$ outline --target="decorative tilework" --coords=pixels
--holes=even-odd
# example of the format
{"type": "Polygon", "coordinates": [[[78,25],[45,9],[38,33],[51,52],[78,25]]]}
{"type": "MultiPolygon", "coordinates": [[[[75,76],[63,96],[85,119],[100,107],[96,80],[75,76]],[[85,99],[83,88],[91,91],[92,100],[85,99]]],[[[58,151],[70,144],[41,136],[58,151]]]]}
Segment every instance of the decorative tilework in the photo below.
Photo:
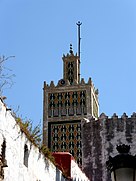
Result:
{"type": "Polygon", "coordinates": [[[57,117],[68,116],[81,115],[85,115],[87,114],[86,105],[86,92],[85,90],[83,91],[76,91],[57,93],[49,93],[48,96],[48,117],[57,117]]]}
{"type": "Polygon", "coordinates": [[[67,62],[66,65],[66,76],[70,83],[71,85],[73,83],[74,79],[74,65],[75,67],[74,61],[72,62],[67,62]]]}
{"type": "Polygon", "coordinates": [[[69,152],[72,154],[79,165],[82,165],[82,155],[81,146],[82,148],[81,141],[81,125],[80,121],[69,121],[71,122],[65,121],[67,122],[50,122],[49,125],[49,136],[48,134],[49,141],[49,146],[52,152],[56,152],[63,151],[69,152]]]}

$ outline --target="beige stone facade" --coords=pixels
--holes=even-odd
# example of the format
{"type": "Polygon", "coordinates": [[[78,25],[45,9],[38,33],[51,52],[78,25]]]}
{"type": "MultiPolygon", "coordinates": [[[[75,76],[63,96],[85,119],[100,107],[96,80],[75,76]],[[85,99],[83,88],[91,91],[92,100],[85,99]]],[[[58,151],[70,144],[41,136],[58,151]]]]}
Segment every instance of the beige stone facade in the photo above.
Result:
{"type": "Polygon", "coordinates": [[[49,86],[45,81],[44,86],[43,91],[44,89],[43,114],[43,142],[48,145],[51,151],[67,151],[71,153],[75,158],[80,166],[82,163],[82,154],[81,131],[81,120],[85,117],[91,116],[92,117],[97,118],[99,114],[98,93],[93,84],[91,77],[86,84],[83,78],[80,81],[80,61],[78,56],[73,53],[72,48],[69,54],[62,56],[63,62],[63,79],[59,80],[56,86],[52,80],[49,86]]]}

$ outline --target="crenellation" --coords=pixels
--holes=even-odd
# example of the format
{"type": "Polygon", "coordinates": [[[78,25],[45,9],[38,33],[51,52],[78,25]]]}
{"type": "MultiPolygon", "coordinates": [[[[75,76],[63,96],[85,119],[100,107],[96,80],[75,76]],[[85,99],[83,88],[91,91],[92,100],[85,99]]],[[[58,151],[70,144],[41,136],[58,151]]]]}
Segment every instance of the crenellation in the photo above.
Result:
{"type": "Polygon", "coordinates": [[[85,85],[85,81],[84,78],[81,78],[81,82],[80,83],[81,85],[85,85]]]}
{"type": "Polygon", "coordinates": [[[108,119],[108,116],[105,115],[105,113],[101,113],[99,117],[100,120],[107,119],[108,119]]]}
{"type": "MultiPolygon", "coordinates": [[[[72,86],[69,81],[70,80],[65,80],[65,81],[64,85],[62,85],[61,86],[60,81],[59,79],[56,86],[53,80],[52,82],[51,80],[50,84],[47,84],[47,82],[43,88],[43,90],[46,89],[48,90],[49,89],[55,88],[57,90],[58,89],[59,90],[61,88],[67,87],[67,89],[74,89],[72,90],[79,88],[79,89],[90,88],[90,87],[87,82],[86,84],[83,78],[83,81],[81,78],[82,82],[81,80],[79,84],[78,84],[77,80],[74,80],[72,86]]],[[[97,99],[98,97],[98,96],[96,92],[97,92],[97,88],[96,91],[92,86],[93,92],[93,93],[96,97],[97,99]]],[[[64,80],[65,79],[62,79],[60,80],[64,80]]]]}
{"type": "Polygon", "coordinates": [[[132,112],[134,113],[131,115],[131,118],[136,118],[136,112],[132,112]]]}
{"type": "Polygon", "coordinates": [[[97,96],[98,99],[99,91],[97,88],[95,91],[95,95],[97,96]]]}
{"type": "Polygon", "coordinates": [[[44,90],[47,88],[49,88],[49,84],[46,83],[46,81],[44,81],[43,91],[44,90]]]}
{"type": "Polygon", "coordinates": [[[124,114],[120,117],[124,120],[126,120],[128,117],[126,113],[122,113],[124,114]]]}
{"type": "Polygon", "coordinates": [[[54,81],[51,81],[50,83],[50,87],[53,88],[55,87],[54,81]]]}
{"type": "Polygon", "coordinates": [[[48,86],[47,85],[45,80],[44,83],[44,87],[48,86]]]}
{"type": "MultiPolygon", "coordinates": [[[[117,120],[126,120],[134,118],[135,120],[136,116],[136,114],[134,111],[130,117],[125,113],[121,114],[123,115],[119,117],[119,116],[115,113],[110,117],[105,114],[106,113],[101,113],[98,118],[99,119],[95,119],[98,121],[103,119],[107,119],[112,120],[110,119],[117,120]]],[[[92,116],[90,119],[92,120],[92,116]]]]}
{"type": "Polygon", "coordinates": [[[89,76],[88,83],[88,85],[92,85],[92,80],[89,76]]]}
{"type": "Polygon", "coordinates": [[[111,118],[114,120],[119,118],[118,117],[116,113],[115,112],[111,118]]]}
{"type": "Polygon", "coordinates": [[[62,57],[63,60],[69,58],[74,57],[72,58],[76,59],[74,58],[79,59],[79,57],[76,52],[75,54],[73,53],[68,53],[65,55],[64,53],[62,57]]]}
{"type": "Polygon", "coordinates": [[[95,93],[97,89],[95,87],[93,83],[93,91],[96,96],[96,94],[95,93]]]}

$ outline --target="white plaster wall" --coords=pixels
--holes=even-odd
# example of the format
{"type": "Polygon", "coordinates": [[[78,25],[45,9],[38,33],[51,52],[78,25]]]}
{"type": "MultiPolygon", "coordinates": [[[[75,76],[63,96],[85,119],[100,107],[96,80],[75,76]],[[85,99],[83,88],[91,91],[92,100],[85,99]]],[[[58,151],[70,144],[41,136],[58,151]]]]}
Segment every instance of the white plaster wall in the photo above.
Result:
{"type": "MultiPolygon", "coordinates": [[[[0,99],[0,155],[1,153],[1,146],[3,143],[4,138],[6,142],[6,153],[5,158],[7,162],[8,167],[4,167],[4,181],[65,181],[68,180],[64,178],[61,171],[56,168],[51,162],[40,153],[38,148],[35,146],[29,141],[24,133],[22,133],[19,126],[12,115],[11,111],[8,111],[0,99]],[[28,147],[29,152],[28,167],[25,166],[23,162],[24,162],[24,147],[25,143],[28,147]]],[[[71,172],[73,179],[73,181],[88,181],[87,177],[85,175],[74,161],[72,161],[71,164],[71,172]]]]}
{"type": "MultiPolygon", "coordinates": [[[[4,139],[6,140],[6,158],[8,167],[4,168],[4,181],[52,181],[56,181],[56,167],[47,159],[45,159],[43,155],[39,152],[38,148],[33,145],[32,144],[27,138],[24,133],[20,132],[20,127],[17,125],[15,120],[10,111],[6,111],[6,108],[2,102],[0,100],[0,145],[2,144],[4,139]],[[24,157],[24,147],[25,143],[28,146],[29,152],[28,168],[24,165],[23,161],[24,157]]],[[[0,148],[0,153],[1,151],[1,146],[0,148]]],[[[61,171],[60,174],[61,176],[61,171]]]]}
{"type": "Polygon", "coordinates": [[[86,176],[78,166],[74,160],[71,160],[71,176],[73,180],[74,181],[89,181],[89,180],[86,176]]]}

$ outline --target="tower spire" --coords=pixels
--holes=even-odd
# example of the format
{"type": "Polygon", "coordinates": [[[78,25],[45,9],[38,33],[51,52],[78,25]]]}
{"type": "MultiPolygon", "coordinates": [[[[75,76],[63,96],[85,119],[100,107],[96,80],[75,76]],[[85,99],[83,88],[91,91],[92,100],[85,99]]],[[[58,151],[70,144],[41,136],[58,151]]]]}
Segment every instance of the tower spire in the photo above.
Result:
{"type": "Polygon", "coordinates": [[[80,26],[83,24],[79,21],[76,23],[78,27],[78,51],[79,61],[80,59],[80,45],[81,41],[80,32],[80,26]]]}

